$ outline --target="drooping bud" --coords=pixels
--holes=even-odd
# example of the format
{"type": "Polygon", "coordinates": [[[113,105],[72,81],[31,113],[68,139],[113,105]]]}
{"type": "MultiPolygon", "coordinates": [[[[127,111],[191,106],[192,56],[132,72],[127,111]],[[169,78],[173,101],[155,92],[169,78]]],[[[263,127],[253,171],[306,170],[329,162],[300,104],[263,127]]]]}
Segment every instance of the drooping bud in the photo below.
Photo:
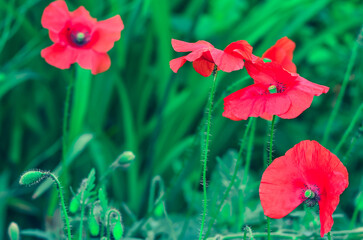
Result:
{"type": "Polygon", "coordinates": [[[268,89],[271,94],[276,93],[277,93],[277,89],[275,85],[272,85],[268,87],[268,89]]]}
{"type": "Polygon", "coordinates": [[[71,213],[76,213],[79,208],[80,204],[78,199],[75,197],[71,200],[69,209],[71,213]]]}
{"type": "Polygon", "coordinates": [[[19,181],[19,184],[24,185],[33,185],[38,183],[46,177],[48,173],[46,172],[39,171],[35,170],[30,170],[32,171],[25,172],[21,177],[19,181]]]}
{"type": "Polygon", "coordinates": [[[123,230],[122,226],[121,221],[117,221],[115,224],[112,232],[114,237],[116,240],[120,240],[121,239],[123,234],[123,230]]]}
{"type": "Polygon", "coordinates": [[[8,228],[8,233],[10,240],[19,240],[20,238],[19,228],[17,224],[18,223],[12,222],[11,222],[8,228]]]}
{"type": "Polygon", "coordinates": [[[118,158],[112,163],[111,167],[114,169],[118,168],[119,167],[127,168],[134,160],[135,159],[135,155],[130,151],[126,151],[119,155],[118,158]]]}
{"type": "Polygon", "coordinates": [[[91,214],[88,219],[88,225],[90,233],[93,236],[97,236],[99,234],[100,230],[99,224],[95,218],[96,217],[92,214],[91,214]]]}

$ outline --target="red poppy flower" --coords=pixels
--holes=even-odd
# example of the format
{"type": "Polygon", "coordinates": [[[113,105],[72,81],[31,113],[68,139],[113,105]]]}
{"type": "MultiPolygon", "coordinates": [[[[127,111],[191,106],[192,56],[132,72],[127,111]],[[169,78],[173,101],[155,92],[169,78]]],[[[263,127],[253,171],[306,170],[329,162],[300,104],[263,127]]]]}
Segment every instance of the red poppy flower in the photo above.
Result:
{"type": "Polygon", "coordinates": [[[49,30],[49,37],[55,44],[41,51],[41,55],[49,64],[61,69],[67,69],[72,64],[76,62],[83,68],[87,69],[91,69],[93,74],[97,74],[106,71],[110,66],[111,62],[107,52],[114,46],[114,42],[120,39],[121,32],[124,26],[120,16],[118,15],[106,20],[97,22],[97,19],[91,17],[88,11],[82,6],[70,13],[64,0],[57,0],[46,7],[43,13],[41,21],[43,27],[49,30]]]}
{"type": "Polygon", "coordinates": [[[245,41],[239,41],[232,43],[226,47],[224,51],[217,49],[211,44],[205,41],[198,41],[195,43],[190,43],[178,40],[172,39],[172,45],[173,49],[177,52],[192,52],[187,55],[177,58],[170,61],[170,67],[175,74],[183,65],[186,61],[193,62],[193,66],[196,71],[203,76],[206,77],[210,76],[213,71],[215,65],[217,65],[220,70],[227,72],[238,70],[243,68],[244,64],[244,59],[251,59],[252,51],[252,47],[245,41]]]}
{"type": "Polygon", "coordinates": [[[224,109],[223,116],[235,121],[240,120],[245,120],[249,117],[261,117],[268,120],[272,120],[272,115],[276,115],[282,118],[289,119],[295,118],[298,116],[311,105],[314,96],[318,96],[328,92],[329,88],[324,86],[313,83],[303,78],[297,74],[288,72],[279,64],[271,62],[260,64],[254,64],[250,67],[256,68],[252,72],[251,76],[254,80],[254,84],[240,90],[231,94],[224,99],[224,109]]]}
{"type": "Polygon", "coordinates": [[[337,157],[328,150],[315,141],[306,140],[299,143],[285,153],[285,155],[274,160],[270,166],[264,171],[261,181],[259,191],[261,202],[265,215],[271,218],[282,218],[292,211],[303,202],[309,206],[319,204],[320,219],[321,225],[321,236],[330,231],[334,222],[332,216],[339,202],[339,197],[348,186],[348,174],[347,170],[337,157]]]}

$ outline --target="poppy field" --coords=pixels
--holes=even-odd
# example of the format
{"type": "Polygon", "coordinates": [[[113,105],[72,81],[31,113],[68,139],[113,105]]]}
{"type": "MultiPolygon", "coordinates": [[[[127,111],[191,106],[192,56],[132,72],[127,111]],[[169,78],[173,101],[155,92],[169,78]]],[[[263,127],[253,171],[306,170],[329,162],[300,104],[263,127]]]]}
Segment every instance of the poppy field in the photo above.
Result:
{"type": "Polygon", "coordinates": [[[163,240],[292,239],[363,239],[363,3],[358,0],[293,0],[289,1],[273,0],[260,1],[250,0],[130,0],[80,1],[0,0],[0,134],[0,240],[39,239],[163,240]]]}

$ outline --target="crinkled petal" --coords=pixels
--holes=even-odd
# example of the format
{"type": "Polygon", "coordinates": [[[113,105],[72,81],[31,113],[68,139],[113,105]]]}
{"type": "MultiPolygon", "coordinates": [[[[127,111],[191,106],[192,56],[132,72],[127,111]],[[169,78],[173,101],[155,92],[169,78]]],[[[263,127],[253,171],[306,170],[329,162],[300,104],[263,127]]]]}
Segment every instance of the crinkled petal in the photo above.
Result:
{"type": "Polygon", "coordinates": [[[192,52],[185,56],[185,59],[190,62],[192,62],[200,58],[202,58],[203,53],[206,53],[204,52],[209,50],[201,49],[197,49],[199,50],[196,50],[192,52]]]}
{"type": "Polygon", "coordinates": [[[318,96],[322,94],[322,93],[326,93],[329,91],[329,87],[328,87],[311,82],[300,76],[299,75],[296,79],[297,83],[296,88],[298,88],[300,90],[313,94],[314,96],[318,96]]]}
{"type": "Polygon", "coordinates": [[[215,63],[222,71],[226,72],[230,72],[242,69],[244,65],[244,59],[239,56],[234,55],[224,51],[222,51],[218,49],[214,49],[210,51],[210,52],[215,63]]]}
{"type": "Polygon", "coordinates": [[[195,43],[191,43],[178,40],[174,39],[172,39],[171,42],[173,49],[177,52],[188,52],[203,49],[210,49],[214,48],[213,45],[207,42],[202,40],[198,41],[195,43]]]}
{"type": "Polygon", "coordinates": [[[284,37],[280,39],[270,48],[262,55],[262,58],[267,58],[282,65],[282,67],[289,71],[290,72],[296,73],[296,65],[292,62],[293,56],[293,52],[295,48],[295,43],[287,37],[284,37]]]}
{"type": "Polygon", "coordinates": [[[71,64],[72,64],[76,61],[77,57],[77,52],[72,48],[67,46],[63,46],[59,44],[54,44],[51,46],[46,48],[41,51],[41,55],[45,60],[47,63],[51,65],[61,69],[65,69],[69,68],[71,64]]]}
{"type": "Polygon", "coordinates": [[[215,64],[208,61],[202,58],[196,59],[198,60],[193,61],[193,66],[196,72],[197,72],[203,76],[206,77],[210,76],[213,71],[215,64]]]}
{"type": "Polygon", "coordinates": [[[114,42],[119,40],[121,36],[121,31],[123,30],[124,26],[121,17],[117,15],[113,17],[103,21],[97,22],[95,26],[95,30],[93,34],[93,36],[95,39],[94,43],[92,47],[95,51],[104,53],[109,51],[114,46],[114,42]]]}
{"type": "Polygon", "coordinates": [[[231,119],[232,120],[245,120],[249,117],[263,117],[268,118],[272,115],[278,115],[286,112],[290,107],[291,103],[289,97],[285,94],[281,93],[269,94],[267,89],[264,85],[254,84],[249,86],[231,94],[224,99],[224,109],[223,116],[231,119]]]}
{"type": "Polygon", "coordinates": [[[179,68],[183,66],[186,61],[185,57],[183,56],[184,57],[175,58],[177,59],[172,59],[169,63],[171,70],[176,73],[178,72],[179,68]]]}
{"type": "Polygon", "coordinates": [[[97,19],[92,17],[91,16],[89,12],[82,6],[81,6],[74,11],[70,13],[71,17],[74,18],[82,18],[80,19],[84,18],[84,19],[93,23],[96,23],[97,21],[97,19]]]}
{"type": "Polygon", "coordinates": [[[322,196],[320,201],[319,202],[319,211],[321,227],[321,237],[322,237],[331,230],[332,227],[334,222],[333,219],[332,215],[335,210],[336,210],[337,206],[339,203],[339,195],[334,195],[336,196],[322,196]]]}
{"type": "Polygon", "coordinates": [[[282,156],[274,160],[266,169],[262,176],[259,192],[262,207],[266,216],[277,219],[284,217],[292,211],[303,202],[303,198],[301,198],[302,190],[304,187],[304,181],[298,165],[293,164],[294,161],[284,156],[282,156]]]}
{"type": "Polygon", "coordinates": [[[91,70],[92,74],[96,74],[101,73],[109,69],[109,68],[111,64],[110,58],[107,53],[99,53],[92,50],[84,50],[78,52],[77,62],[82,68],[89,69],[91,70]]]}
{"type": "Polygon", "coordinates": [[[41,19],[41,23],[43,27],[55,33],[59,33],[64,27],[67,22],[70,18],[70,14],[68,10],[68,8],[64,0],[59,0],[51,3],[45,8],[41,19]]]}
{"type": "Polygon", "coordinates": [[[286,90],[285,92],[290,99],[291,101],[291,105],[287,112],[284,113],[279,115],[280,118],[288,119],[292,119],[297,117],[304,111],[311,106],[311,104],[313,100],[313,95],[297,89],[292,89],[290,90],[286,90]]]}
{"type": "Polygon", "coordinates": [[[252,60],[252,52],[253,48],[252,47],[248,42],[244,40],[240,40],[240,41],[233,42],[227,46],[224,50],[224,52],[234,55],[238,55],[244,59],[245,60],[252,60]]]}

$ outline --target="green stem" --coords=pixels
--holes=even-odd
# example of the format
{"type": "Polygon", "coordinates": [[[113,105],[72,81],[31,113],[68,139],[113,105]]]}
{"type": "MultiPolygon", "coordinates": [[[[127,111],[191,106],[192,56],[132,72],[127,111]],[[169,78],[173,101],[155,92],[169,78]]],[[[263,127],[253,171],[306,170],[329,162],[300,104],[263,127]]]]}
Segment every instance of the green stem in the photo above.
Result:
{"type": "Polygon", "coordinates": [[[343,81],[337,100],[332,112],[329,118],[326,129],[325,130],[323,138],[322,145],[326,145],[327,141],[329,137],[332,125],[333,122],[336,117],[342,102],[346,88],[348,84],[357,55],[359,46],[363,36],[363,25],[353,47],[352,52],[343,81]]]}
{"type": "Polygon", "coordinates": [[[107,211],[106,216],[106,220],[107,236],[107,240],[110,240],[111,238],[110,227],[111,227],[109,223],[110,219],[110,214],[112,213],[116,213],[117,215],[118,220],[117,218],[117,220],[121,221],[121,215],[119,211],[115,209],[111,209],[107,211]]]}
{"type": "Polygon", "coordinates": [[[85,208],[84,199],[84,190],[82,193],[81,210],[80,222],[79,231],[79,240],[82,240],[83,238],[82,239],[83,235],[83,221],[85,208]]]}
{"type": "Polygon", "coordinates": [[[345,132],[343,136],[336,147],[334,151],[335,154],[338,154],[339,151],[342,146],[346,141],[347,138],[352,131],[355,125],[358,120],[360,115],[363,110],[363,103],[359,106],[358,110],[351,121],[349,126],[345,132]]]}
{"type": "Polygon", "coordinates": [[[65,206],[65,202],[64,199],[61,185],[57,177],[52,173],[48,173],[48,176],[56,183],[57,189],[59,194],[60,202],[64,216],[65,222],[66,224],[68,240],[71,240],[71,229],[68,214],[65,206]]]}
{"type": "Polygon", "coordinates": [[[215,66],[213,72],[213,80],[212,87],[210,93],[208,107],[207,128],[205,144],[204,152],[201,153],[204,154],[203,163],[203,199],[204,197],[203,206],[203,213],[200,231],[199,238],[199,240],[203,239],[203,231],[206,217],[207,207],[207,194],[206,177],[207,161],[209,149],[211,123],[211,121],[213,106],[213,100],[215,93],[216,87],[217,67],[218,66],[215,66]]]}
{"type": "Polygon", "coordinates": [[[65,103],[64,111],[63,116],[63,125],[62,130],[63,134],[62,139],[62,166],[63,172],[67,173],[66,168],[67,170],[66,157],[68,149],[68,132],[69,118],[70,100],[71,94],[73,87],[74,83],[74,79],[72,76],[70,79],[69,85],[67,89],[65,103]]]}
{"type": "Polygon", "coordinates": [[[245,146],[247,136],[250,128],[253,122],[255,122],[255,118],[250,118],[248,121],[242,141],[238,155],[237,160],[233,174],[230,182],[222,198],[222,199],[217,208],[217,210],[212,217],[212,218],[209,223],[208,227],[207,232],[205,235],[204,239],[206,239],[210,233],[212,227],[219,213],[220,212],[225,200],[227,197],[232,187],[237,176],[238,171],[238,167],[241,165],[242,157],[242,153],[245,146]]]}
{"type": "Polygon", "coordinates": [[[350,224],[350,230],[352,230],[355,226],[356,221],[358,216],[359,210],[359,209],[357,206],[354,210],[352,218],[350,224]]]}
{"type": "Polygon", "coordinates": [[[332,240],[331,233],[332,232],[328,232],[328,240],[332,240]]]}

